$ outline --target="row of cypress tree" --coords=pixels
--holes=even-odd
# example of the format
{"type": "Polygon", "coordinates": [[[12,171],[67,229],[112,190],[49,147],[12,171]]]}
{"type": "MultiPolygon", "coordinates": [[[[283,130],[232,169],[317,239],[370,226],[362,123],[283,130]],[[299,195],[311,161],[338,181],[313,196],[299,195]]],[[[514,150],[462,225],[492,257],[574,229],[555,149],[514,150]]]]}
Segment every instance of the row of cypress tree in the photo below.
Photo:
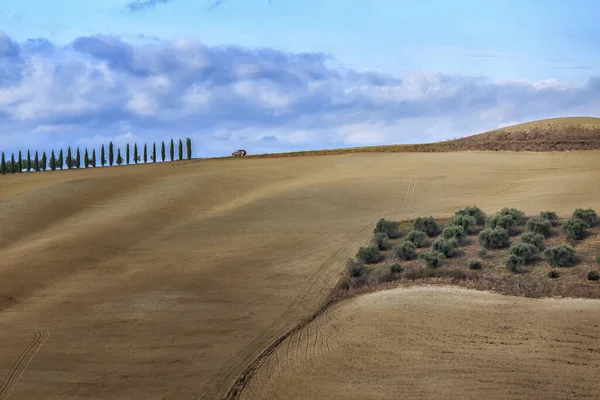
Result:
{"type": "MultiPolygon", "coordinates": [[[[82,159],[80,149],[76,149],[74,158],[70,147],[68,147],[66,157],[64,157],[62,148],[56,157],[53,149],[49,159],[44,151],[40,158],[37,150],[32,161],[30,150],[27,151],[27,158],[23,159],[21,150],[19,151],[17,160],[15,160],[15,154],[13,152],[10,160],[6,160],[4,151],[1,155],[0,166],[1,174],[21,172],[24,171],[46,171],[48,167],[52,171],[58,169],[62,170],[65,166],[69,169],[78,168],[82,168],[82,162],[85,168],[97,166],[96,157],[96,150],[93,149],[90,157],[87,147],[85,150],[83,160],[82,159]]],[[[101,146],[100,155],[100,165],[104,166],[108,163],[111,167],[115,164],[122,165],[123,163],[130,164],[130,144],[126,144],[125,154],[125,158],[122,157],[120,148],[117,148],[116,159],[114,151],[115,147],[112,141],[108,146],[108,160],[106,157],[104,144],[101,146]]],[[[148,146],[144,144],[143,151],[143,155],[139,155],[137,143],[133,144],[133,162],[136,164],[142,161],[147,164],[149,158],[153,163],[158,162],[156,142],[152,145],[152,154],[148,155],[148,146]]],[[[192,157],[192,146],[190,138],[186,138],[186,157],[189,161],[192,157]]],[[[171,138],[169,151],[170,161],[175,161],[175,142],[171,138]]],[[[183,141],[179,138],[178,149],[178,160],[184,160],[183,154],[184,150],[183,141]]],[[[163,163],[166,158],[166,146],[164,140],[161,145],[161,159],[163,163]]]]}

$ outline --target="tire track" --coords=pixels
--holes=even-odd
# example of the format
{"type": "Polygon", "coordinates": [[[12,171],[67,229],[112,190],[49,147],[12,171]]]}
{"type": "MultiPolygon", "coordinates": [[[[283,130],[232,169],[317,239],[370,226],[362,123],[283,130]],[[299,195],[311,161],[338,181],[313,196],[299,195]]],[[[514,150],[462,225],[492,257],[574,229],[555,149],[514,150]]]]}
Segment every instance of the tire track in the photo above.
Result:
{"type": "Polygon", "coordinates": [[[315,335],[315,340],[313,344],[313,356],[316,360],[317,356],[317,344],[319,337],[320,330],[317,323],[316,322],[316,318],[314,322],[315,324],[315,330],[316,328],[315,335]]]}
{"type": "Polygon", "coordinates": [[[193,398],[194,400],[207,399],[213,400],[220,395],[214,392],[224,389],[219,387],[219,381],[228,380],[232,373],[244,368],[238,363],[245,358],[251,356],[250,352],[255,349],[257,344],[269,338],[269,334],[276,335],[275,327],[283,322],[294,308],[306,295],[315,284],[322,271],[333,264],[338,256],[346,252],[353,242],[367,231],[372,224],[370,223],[357,232],[352,235],[317,268],[305,282],[295,297],[282,314],[277,318],[258,336],[243,349],[232,357],[214,374],[201,391],[196,394],[193,398]]]}
{"type": "Polygon", "coordinates": [[[303,328],[301,328],[298,340],[296,347],[296,358],[295,356],[296,361],[296,365],[299,369],[299,354],[300,356],[299,350],[302,336],[303,330],[303,328]]]}
{"type": "Polygon", "coordinates": [[[277,373],[279,378],[281,378],[281,370],[279,362],[279,358],[278,355],[279,351],[275,351],[276,365],[277,369],[276,367],[277,373]]]}
{"type": "Polygon", "coordinates": [[[49,335],[48,331],[44,329],[35,331],[34,339],[31,342],[23,351],[20,355],[7,376],[0,386],[0,400],[4,400],[8,398],[20,378],[30,362],[46,340],[48,339],[49,335]]]}
{"type": "Polygon", "coordinates": [[[306,325],[306,337],[305,342],[306,340],[305,355],[305,359],[306,363],[308,363],[309,355],[310,334],[310,323],[306,325]]]}
{"type": "MultiPolygon", "coordinates": [[[[332,353],[329,341],[335,332],[331,332],[326,339],[318,326],[317,319],[323,315],[319,315],[302,326],[288,337],[288,366],[289,364],[289,349],[290,343],[293,338],[297,338],[296,349],[296,366],[300,369],[300,348],[303,336],[306,343],[305,359],[308,364],[309,357],[308,352],[309,342],[311,341],[310,332],[310,327],[313,321],[318,330],[315,334],[313,353],[316,358],[316,344],[319,331],[323,337],[322,348],[322,354],[324,354],[323,346],[327,348],[327,351],[335,361],[342,362],[332,353]]],[[[392,213],[386,213],[380,218],[387,218],[404,214],[412,205],[416,189],[417,182],[417,178],[410,178],[405,196],[405,200],[399,211],[392,213]]],[[[373,224],[368,224],[350,237],[358,237],[365,233],[365,229],[371,228],[373,224]]],[[[258,367],[256,371],[256,378],[258,381],[260,371],[257,371],[262,367],[258,367]]],[[[325,316],[329,315],[330,311],[328,307],[325,311],[325,316]]],[[[366,240],[362,245],[368,245],[366,240]]],[[[339,247],[336,253],[342,249],[339,247]]],[[[368,242],[372,241],[369,237],[368,242]]],[[[278,348],[274,349],[276,353],[278,348]]],[[[349,243],[347,240],[344,244],[349,243]]]]}
{"type": "Polygon", "coordinates": [[[292,336],[289,336],[287,340],[286,360],[287,364],[287,368],[289,371],[290,367],[290,354],[289,356],[290,351],[290,347],[292,339],[292,336]]]}
{"type": "MultiPolygon", "coordinates": [[[[256,384],[256,387],[264,399],[264,397],[265,393],[263,388],[265,385],[265,384],[261,382],[258,372],[256,375],[256,379],[254,383],[256,384]]],[[[261,371],[263,369],[262,366],[266,365],[265,364],[265,360],[264,359],[261,363],[261,367],[260,366],[261,371]]],[[[268,362],[270,358],[267,358],[266,368],[268,372],[268,363],[268,362]]],[[[268,380],[268,373],[267,374],[267,382],[268,380]]]]}
{"type": "MultiPolygon", "coordinates": [[[[248,381],[250,372],[248,366],[258,359],[252,355],[262,347],[266,348],[263,353],[271,346],[267,344],[278,340],[277,327],[286,323],[286,320],[294,310],[297,304],[303,300],[315,285],[323,272],[332,266],[342,255],[350,253],[365,241],[358,241],[373,227],[373,222],[370,222],[351,235],[313,271],[285,310],[276,319],[245,347],[232,356],[209,380],[200,391],[194,395],[193,400],[209,399],[213,400],[222,396],[226,398],[240,395],[234,388],[238,381],[248,381]],[[224,385],[228,384],[234,379],[234,384],[227,389],[224,385]]],[[[416,178],[410,178],[405,201],[399,212],[387,215],[398,215],[404,212],[411,205],[416,185],[416,178]]],[[[288,326],[293,321],[287,321],[288,326]]],[[[254,366],[253,372],[257,368],[254,366]]]]}

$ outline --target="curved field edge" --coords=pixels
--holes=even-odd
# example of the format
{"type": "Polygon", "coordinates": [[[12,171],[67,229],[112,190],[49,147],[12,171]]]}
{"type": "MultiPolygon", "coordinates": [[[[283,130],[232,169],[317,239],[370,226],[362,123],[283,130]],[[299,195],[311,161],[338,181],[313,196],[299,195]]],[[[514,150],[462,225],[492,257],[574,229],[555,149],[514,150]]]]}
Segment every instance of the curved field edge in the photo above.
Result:
{"type": "MultiPolygon", "coordinates": [[[[469,399],[490,398],[545,398],[558,400],[568,398],[596,398],[600,387],[593,374],[600,362],[597,328],[600,304],[597,300],[549,299],[527,299],[449,286],[420,286],[379,291],[343,301],[331,307],[320,318],[324,334],[331,337],[331,353],[318,357],[306,358],[304,354],[291,354],[290,365],[281,364],[281,376],[272,371],[269,377],[266,360],[240,398],[289,399],[323,398],[420,399],[459,398],[469,399]]],[[[285,341],[278,351],[285,356],[285,341]]],[[[313,331],[312,338],[302,339],[301,347],[315,336],[313,331]]]]}
{"type": "MultiPolygon", "coordinates": [[[[401,288],[418,287],[443,287],[456,288],[488,293],[529,298],[552,298],[589,299],[596,300],[600,299],[600,285],[594,285],[595,291],[577,290],[573,291],[576,285],[567,286],[556,292],[548,291],[546,286],[541,289],[528,286],[533,281],[525,282],[508,278],[504,280],[486,279],[479,279],[474,275],[448,273],[448,276],[443,273],[438,276],[421,275],[411,280],[380,280],[376,282],[350,288],[343,287],[348,279],[348,275],[341,276],[335,287],[331,289],[325,302],[311,315],[303,319],[295,326],[268,346],[258,357],[249,364],[226,394],[225,399],[230,400],[235,400],[239,399],[265,361],[271,357],[282,343],[300,332],[324,313],[331,307],[346,300],[371,293],[401,288]]],[[[414,219],[397,222],[405,233],[409,231],[414,219]]],[[[600,223],[596,223],[590,228],[592,239],[599,237],[600,223]]],[[[447,218],[439,218],[435,220],[441,228],[450,225],[451,219],[447,218]]],[[[558,244],[561,238],[554,232],[552,244],[558,244]]],[[[586,248],[586,256],[591,257],[594,247],[586,248]]],[[[409,194],[403,208],[410,206],[409,194]]],[[[566,219],[560,219],[559,227],[563,225],[566,219]]],[[[396,260],[387,258],[388,264],[396,260]]],[[[512,237],[511,243],[516,243],[516,238],[512,237]]],[[[409,193],[415,189],[409,186],[409,193]]],[[[543,280],[536,276],[534,279],[543,280]]],[[[469,245],[476,246],[476,242],[469,245]]],[[[533,218],[528,216],[526,220],[533,218]]],[[[436,270],[441,271],[440,266],[436,270]]]]}
{"type": "MultiPolygon", "coordinates": [[[[302,329],[313,321],[332,304],[337,301],[336,295],[339,282],[343,275],[329,286],[329,292],[323,297],[321,301],[317,301],[316,306],[308,315],[296,322],[294,326],[270,344],[256,357],[251,361],[237,377],[234,382],[225,395],[224,399],[238,399],[244,389],[264,360],[271,356],[281,343],[302,329]]],[[[375,223],[375,220],[357,231],[339,248],[327,258],[308,280],[307,283],[313,280],[322,274],[322,270],[328,265],[332,263],[336,258],[345,256],[349,244],[354,243],[365,235],[375,223]]],[[[410,209],[413,201],[416,188],[418,182],[418,178],[414,177],[410,179],[403,204],[397,212],[387,213],[387,217],[400,216],[410,209]]],[[[270,328],[290,310],[295,306],[297,300],[302,293],[302,289],[284,313],[266,329],[270,328]]],[[[206,394],[207,385],[194,399],[198,399],[206,394]]],[[[367,245],[372,240],[369,238],[362,241],[363,245],[367,245]]],[[[361,246],[356,246],[355,251],[361,246]]]]}

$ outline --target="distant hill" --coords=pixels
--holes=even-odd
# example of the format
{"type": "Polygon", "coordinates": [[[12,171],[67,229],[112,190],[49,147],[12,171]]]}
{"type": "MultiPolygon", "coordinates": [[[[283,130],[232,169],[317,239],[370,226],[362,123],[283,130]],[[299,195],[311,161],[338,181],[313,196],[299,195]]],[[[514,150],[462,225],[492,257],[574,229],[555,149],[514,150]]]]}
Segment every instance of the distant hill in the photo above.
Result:
{"type": "Polygon", "coordinates": [[[246,156],[252,158],[285,157],[370,152],[442,152],[465,151],[555,151],[600,150],[600,118],[586,117],[566,117],[540,120],[510,126],[462,138],[440,142],[420,144],[375,146],[282,153],[254,155],[246,156]]]}

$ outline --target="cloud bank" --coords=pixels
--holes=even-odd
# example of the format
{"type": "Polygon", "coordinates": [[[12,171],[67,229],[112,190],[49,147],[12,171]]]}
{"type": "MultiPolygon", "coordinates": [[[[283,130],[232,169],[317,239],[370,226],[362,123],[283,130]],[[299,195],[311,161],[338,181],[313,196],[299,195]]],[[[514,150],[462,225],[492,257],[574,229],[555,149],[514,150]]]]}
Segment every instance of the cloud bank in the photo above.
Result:
{"type": "Polygon", "coordinates": [[[113,140],[118,143],[162,140],[189,136],[194,139],[194,153],[200,156],[226,155],[241,147],[253,153],[379,144],[427,142],[467,135],[509,124],[539,118],[574,115],[597,115],[600,108],[600,77],[592,77],[584,86],[572,86],[553,80],[538,82],[496,82],[491,78],[433,74],[415,74],[398,77],[376,72],[365,72],[339,67],[330,55],[318,53],[288,53],[278,50],[235,47],[209,47],[198,41],[184,39],[150,44],[132,44],[115,37],[102,35],[77,38],[64,48],[41,38],[18,43],[0,31],[0,130],[5,151],[38,147],[43,150],[71,145],[94,146],[113,140]]]}

